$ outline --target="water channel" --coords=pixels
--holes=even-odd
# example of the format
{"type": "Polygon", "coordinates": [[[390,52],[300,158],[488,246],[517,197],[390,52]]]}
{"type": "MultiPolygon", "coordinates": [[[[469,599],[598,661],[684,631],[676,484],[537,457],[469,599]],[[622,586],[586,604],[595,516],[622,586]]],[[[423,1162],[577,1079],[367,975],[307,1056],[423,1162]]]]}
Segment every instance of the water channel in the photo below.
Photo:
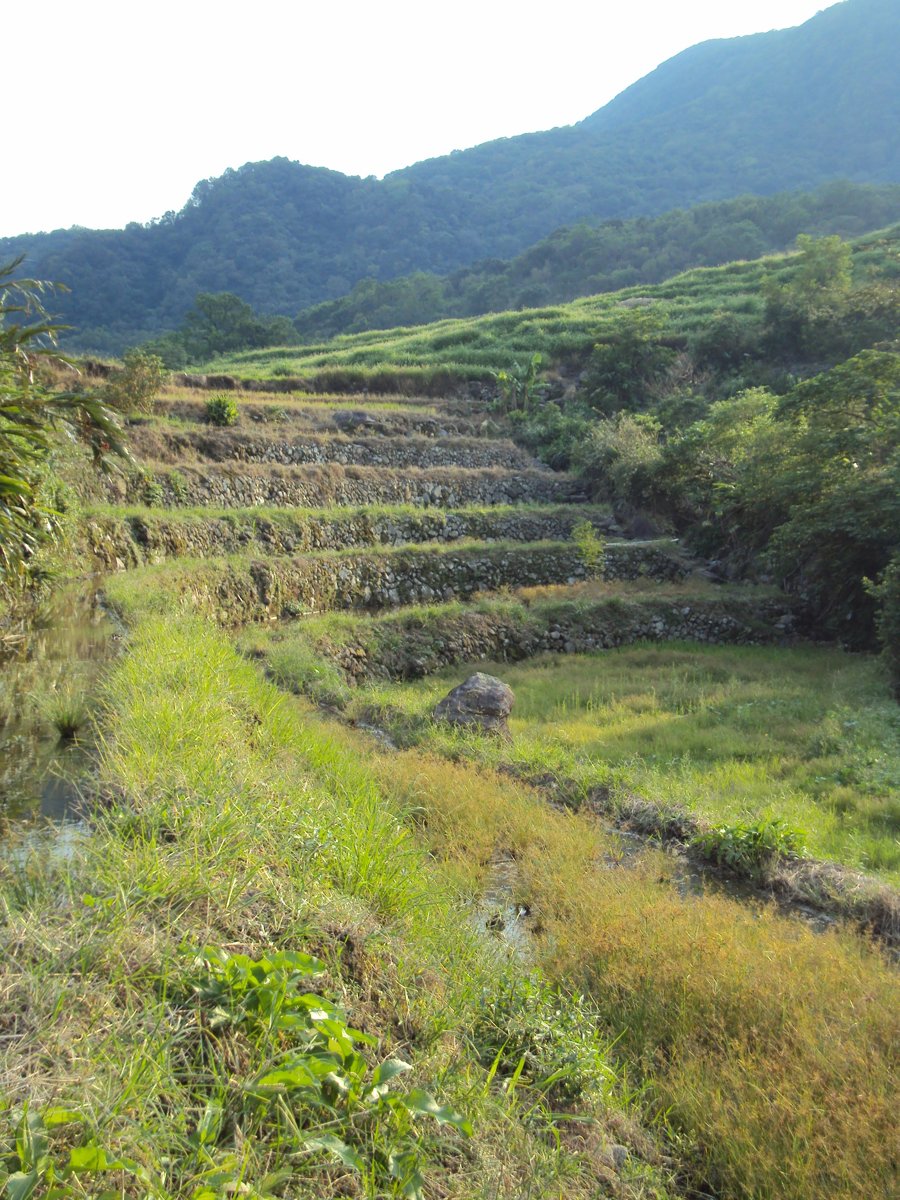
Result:
{"type": "Polygon", "coordinates": [[[96,589],[83,587],[59,592],[19,636],[8,637],[0,652],[0,835],[7,841],[10,830],[58,826],[81,821],[94,776],[95,754],[93,720],[102,676],[118,643],[118,630],[100,603],[96,589]]]}

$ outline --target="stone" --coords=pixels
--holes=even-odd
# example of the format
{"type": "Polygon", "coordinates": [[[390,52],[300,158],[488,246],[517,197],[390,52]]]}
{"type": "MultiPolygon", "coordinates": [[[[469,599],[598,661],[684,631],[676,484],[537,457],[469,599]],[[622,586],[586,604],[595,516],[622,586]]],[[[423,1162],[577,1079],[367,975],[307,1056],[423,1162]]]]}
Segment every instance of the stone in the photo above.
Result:
{"type": "Polygon", "coordinates": [[[616,1170],[621,1172],[627,1163],[629,1158],[629,1151],[627,1147],[617,1144],[613,1144],[610,1149],[610,1155],[616,1170]]]}
{"type": "Polygon", "coordinates": [[[500,679],[481,672],[476,672],[450,692],[433,710],[434,720],[461,727],[473,727],[504,737],[509,737],[508,718],[514,702],[514,694],[511,688],[500,679]]]}

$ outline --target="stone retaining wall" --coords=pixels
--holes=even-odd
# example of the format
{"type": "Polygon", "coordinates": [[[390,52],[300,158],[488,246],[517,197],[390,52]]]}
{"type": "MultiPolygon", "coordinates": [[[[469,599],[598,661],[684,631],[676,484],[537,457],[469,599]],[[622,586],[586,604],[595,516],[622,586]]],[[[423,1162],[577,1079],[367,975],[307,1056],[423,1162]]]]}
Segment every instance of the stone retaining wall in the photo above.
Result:
{"type": "MultiPolygon", "coordinates": [[[[206,506],[246,508],[262,506],[306,508],[410,503],[420,506],[458,507],[469,504],[482,506],[524,503],[557,504],[584,500],[579,480],[540,469],[512,472],[496,469],[465,470],[445,468],[393,470],[376,467],[345,467],[330,463],[303,468],[242,466],[161,468],[152,470],[149,477],[161,490],[159,502],[168,506],[206,506]]],[[[105,490],[105,499],[113,503],[140,504],[146,500],[148,476],[135,473],[107,476],[88,487],[105,490]]]]}
{"type": "Polygon", "coordinates": [[[606,598],[591,602],[537,605],[524,609],[425,614],[412,619],[399,615],[360,621],[352,638],[337,646],[324,637],[317,642],[317,651],[340,666],[352,683],[378,678],[399,679],[419,678],[456,664],[480,661],[519,661],[543,653],[584,653],[630,644],[640,640],[661,641],[683,640],[717,644],[763,644],[790,640],[797,623],[790,601],[782,596],[744,599],[731,597],[694,599],[606,598]]]}
{"type": "MultiPolygon", "coordinates": [[[[238,395],[238,430],[262,426],[285,432],[294,429],[308,429],[315,432],[372,435],[391,437],[414,435],[431,438],[480,436],[482,422],[477,422],[464,416],[442,411],[438,414],[361,407],[355,408],[338,408],[293,401],[282,406],[275,402],[251,401],[242,406],[238,395]]],[[[156,411],[164,416],[208,427],[205,404],[201,401],[163,399],[157,402],[156,411]]],[[[487,428],[496,431],[496,427],[489,423],[487,428]]]]}
{"type": "MultiPolygon", "coordinates": [[[[431,548],[378,553],[343,555],[328,554],[235,563],[212,560],[200,568],[173,569],[165,582],[174,602],[229,625],[337,609],[356,608],[380,609],[413,604],[464,599],[478,592],[547,584],[570,584],[584,578],[586,573],[576,547],[551,543],[518,548],[475,548],[441,551],[431,548]]],[[[662,580],[681,579],[687,570],[681,559],[654,546],[625,544],[609,548],[604,577],[621,580],[645,577],[662,580]]]]}
{"type": "Polygon", "coordinates": [[[131,432],[131,446],[138,456],[166,463],[202,460],[211,463],[234,461],[252,463],[290,465],[335,463],[344,465],[416,468],[445,467],[466,469],[496,467],[512,470],[527,468],[542,469],[529,454],[509,440],[478,438],[443,438],[439,440],[420,436],[387,437],[381,436],[352,438],[338,434],[302,435],[295,438],[275,437],[237,431],[181,432],[138,427],[131,432]]]}
{"type": "Polygon", "coordinates": [[[293,514],[288,510],[269,516],[241,513],[220,517],[193,517],[147,511],[146,515],[119,516],[98,514],[85,519],[80,530],[83,547],[106,569],[123,569],[183,556],[202,557],[252,552],[267,556],[380,545],[395,546],[427,542],[448,543],[462,539],[531,542],[567,540],[576,522],[587,519],[604,535],[616,530],[613,520],[601,509],[585,506],[538,510],[459,510],[427,509],[412,513],[368,512],[293,514]]]}

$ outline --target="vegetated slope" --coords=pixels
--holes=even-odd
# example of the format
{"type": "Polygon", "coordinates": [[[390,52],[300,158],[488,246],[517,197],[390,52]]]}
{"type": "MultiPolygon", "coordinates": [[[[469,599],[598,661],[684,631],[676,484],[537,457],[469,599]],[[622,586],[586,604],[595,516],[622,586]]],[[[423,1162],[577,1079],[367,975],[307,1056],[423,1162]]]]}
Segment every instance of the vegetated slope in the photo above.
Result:
{"type": "Polygon", "coordinates": [[[855,185],[845,181],[827,184],[813,193],[781,193],[773,197],[747,196],[675,210],[657,218],[610,219],[597,226],[587,223],[561,228],[511,260],[488,259],[443,278],[423,271],[381,283],[371,278],[361,281],[346,297],[322,303],[298,314],[295,325],[302,340],[404,325],[418,325],[449,317],[469,316],[556,303],[642,283],[658,283],[676,272],[698,266],[712,266],[786,249],[798,234],[850,236],[887,225],[900,218],[900,185],[855,185]]]}
{"type": "Polygon", "coordinates": [[[421,269],[445,274],[487,256],[511,256],[559,226],[584,218],[627,217],[739,194],[811,186],[839,176],[862,182],[900,179],[896,130],[900,113],[900,84],[895,68],[900,46],[900,24],[893,0],[844,0],[798,28],[703,44],[673,58],[585,121],[571,127],[504,139],[395,172],[381,181],[357,179],[279,159],[251,165],[199,184],[185,209],[146,226],[131,224],[123,231],[67,230],[0,241],[0,259],[27,252],[32,274],[65,282],[73,291],[60,305],[82,345],[113,350],[174,325],[199,291],[231,290],[264,312],[291,312],[345,293],[362,277],[386,279],[421,269]]]}
{"type": "MultiPolygon", "coordinates": [[[[221,357],[207,367],[248,379],[295,375],[317,380],[324,387],[356,386],[398,391],[407,385],[425,387],[433,376],[440,387],[466,378],[489,379],[492,371],[525,361],[536,351],[546,360],[587,357],[594,345],[610,335],[633,303],[643,307],[648,301],[666,312],[668,338],[680,347],[705,330],[713,319],[727,314],[743,322],[763,323],[765,303],[763,289],[765,279],[787,280],[797,271],[802,256],[787,254],[711,268],[696,268],[660,283],[580,298],[565,304],[466,318],[441,320],[427,325],[347,334],[300,347],[274,347],[221,357]]],[[[900,224],[852,241],[853,275],[858,282],[874,279],[895,280],[900,239],[900,224]]]]}

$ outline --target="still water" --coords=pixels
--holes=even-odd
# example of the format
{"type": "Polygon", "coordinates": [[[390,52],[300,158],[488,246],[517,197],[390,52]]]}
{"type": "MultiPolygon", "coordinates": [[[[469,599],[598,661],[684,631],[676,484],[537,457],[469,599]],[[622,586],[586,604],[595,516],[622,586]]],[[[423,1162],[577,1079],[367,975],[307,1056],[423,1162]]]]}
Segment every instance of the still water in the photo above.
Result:
{"type": "Polygon", "coordinates": [[[81,818],[92,787],[94,772],[93,716],[98,703],[101,678],[118,641],[116,626],[102,608],[95,591],[61,592],[21,638],[4,646],[0,658],[0,826],[67,822],[81,818]]]}

